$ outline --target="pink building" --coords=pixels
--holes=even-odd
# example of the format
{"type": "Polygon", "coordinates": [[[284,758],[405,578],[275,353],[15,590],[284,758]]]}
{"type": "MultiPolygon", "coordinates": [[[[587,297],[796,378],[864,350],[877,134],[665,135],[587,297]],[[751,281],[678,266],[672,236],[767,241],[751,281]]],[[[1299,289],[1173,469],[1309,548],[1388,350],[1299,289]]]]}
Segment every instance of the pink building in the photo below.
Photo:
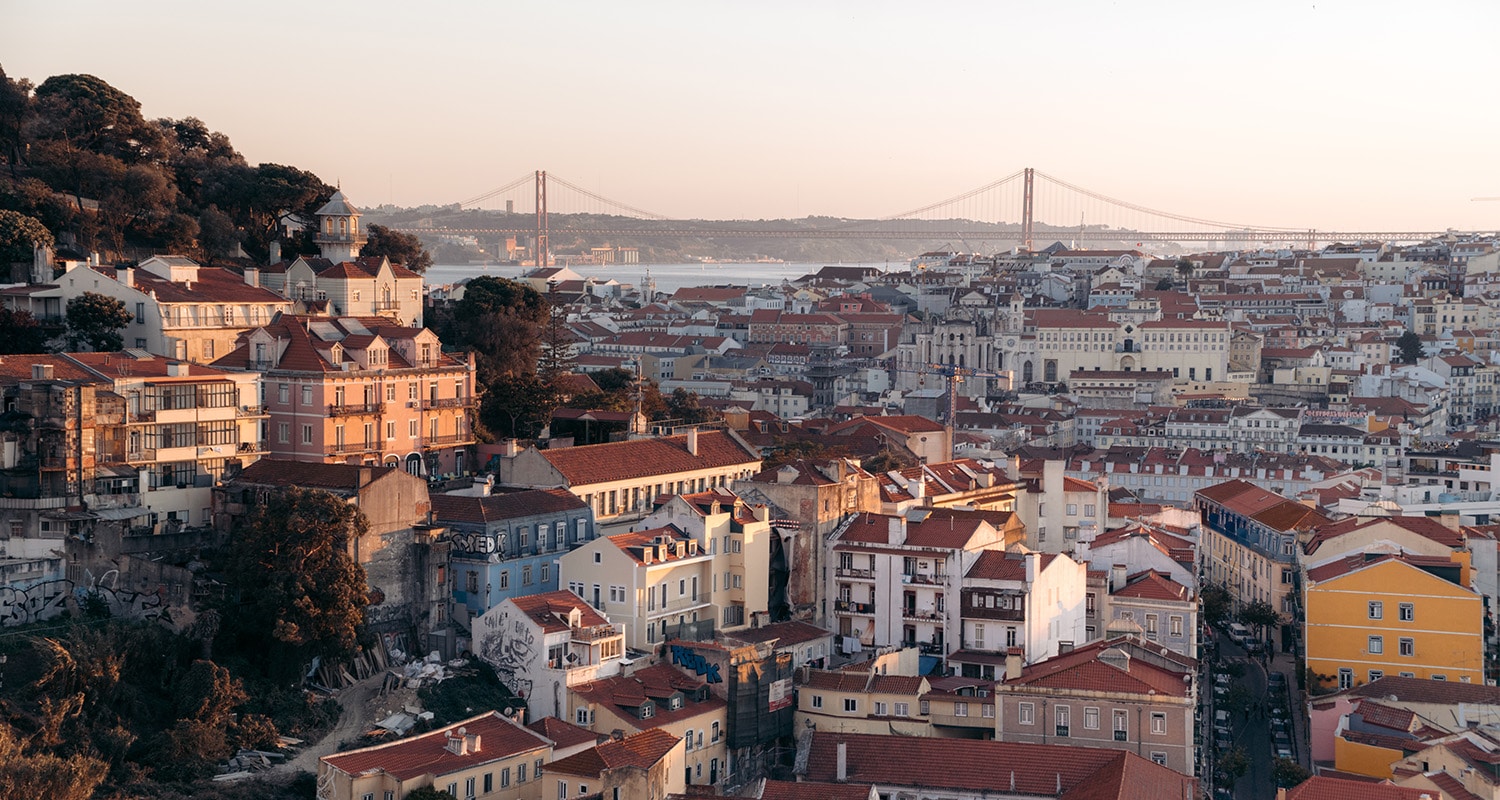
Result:
{"type": "Polygon", "coordinates": [[[472,418],[477,404],[474,388],[474,362],[443,353],[438,337],[430,330],[403,326],[380,317],[316,317],[281,315],[272,323],[245,333],[238,348],[216,363],[218,367],[263,372],[264,404],[269,416],[263,442],[272,457],[331,463],[399,465],[410,473],[432,477],[462,475],[474,471],[472,418]]]}

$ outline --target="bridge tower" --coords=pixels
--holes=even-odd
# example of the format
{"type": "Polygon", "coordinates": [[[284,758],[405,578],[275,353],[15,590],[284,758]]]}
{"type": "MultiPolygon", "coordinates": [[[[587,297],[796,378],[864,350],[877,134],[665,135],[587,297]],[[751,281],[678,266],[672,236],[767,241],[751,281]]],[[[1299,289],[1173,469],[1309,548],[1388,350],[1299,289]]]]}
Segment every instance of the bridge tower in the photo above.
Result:
{"type": "Polygon", "coordinates": [[[540,268],[550,266],[550,257],[547,200],[547,182],[546,171],[537,170],[535,174],[536,241],[535,254],[536,266],[540,268]]]}
{"type": "Polygon", "coordinates": [[[1022,218],[1023,236],[1025,249],[1029,252],[1033,250],[1033,226],[1034,216],[1033,211],[1034,189],[1034,169],[1029,167],[1024,169],[1024,188],[1022,218]]]}

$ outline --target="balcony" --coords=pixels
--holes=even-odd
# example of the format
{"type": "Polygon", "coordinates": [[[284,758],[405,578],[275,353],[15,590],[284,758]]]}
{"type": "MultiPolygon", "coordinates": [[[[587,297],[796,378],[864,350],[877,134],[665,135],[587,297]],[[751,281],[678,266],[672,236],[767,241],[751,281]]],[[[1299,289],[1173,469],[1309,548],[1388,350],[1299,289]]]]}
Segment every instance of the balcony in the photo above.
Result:
{"type": "Polygon", "coordinates": [[[684,598],[671,601],[663,605],[659,605],[653,609],[648,609],[647,617],[653,617],[680,612],[703,607],[709,604],[708,593],[701,593],[697,598],[684,598]]]}
{"type": "Polygon", "coordinates": [[[343,454],[373,452],[380,452],[382,446],[377,442],[365,442],[361,443],[338,443],[330,446],[328,451],[332,454],[343,454]]]}
{"type": "Polygon", "coordinates": [[[241,418],[258,417],[268,416],[267,409],[263,406],[241,406],[236,408],[236,416],[241,418]]]}
{"type": "Polygon", "coordinates": [[[588,627],[573,628],[570,635],[571,641],[590,643],[604,639],[623,635],[623,627],[619,624],[607,624],[588,627]]]}
{"type": "Polygon", "coordinates": [[[1025,612],[1023,608],[994,608],[964,604],[961,615],[965,618],[984,619],[1019,622],[1025,622],[1025,612]]]}
{"type": "Polygon", "coordinates": [[[426,448],[457,445],[472,444],[475,440],[473,434],[448,434],[450,435],[431,436],[425,437],[422,445],[426,448]]]}
{"type": "Polygon", "coordinates": [[[374,302],[374,309],[378,311],[391,310],[399,310],[401,303],[397,300],[378,300],[374,302]]]}
{"type": "Polygon", "coordinates": [[[931,609],[925,609],[903,608],[902,615],[903,620],[924,621],[943,623],[946,618],[944,612],[931,609]]]}
{"type": "Polygon", "coordinates": [[[858,602],[847,600],[837,600],[835,604],[836,611],[853,614],[874,615],[875,611],[875,606],[873,602],[858,602]]]}
{"type": "Polygon", "coordinates": [[[873,570],[848,568],[841,567],[836,569],[836,577],[866,580],[873,580],[875,576],[873,570]]]}
{"type": "Polygon", "coordinates": [[[374,403],[348,404],[336,404],[328,406],[328,416],[333,417],[359,415],[377,415],[383,413],[384,403],[378,402],[374,403]]]}
{"type": "Polygon", "coordinates": [[[133,463],[152,462],[156,461],[157,450],[153,448],[141,448],[127,451],[125,458],[126,462],[133,463]]]}
{"type": "Polygon", "coordinates": [[[901,581],[905,584],[913,584],[934,585],[939,586],[946,585],[947,580],[946,575],[938,574],[916,573],[903,573],[901,581]]]}
{"type": "Polygon", "coordinates": [[[456,397],[452,398],[429,398],[421,401],[421,407],[425,410],[436,409],[469,407],[475,405],[475,399],[472,397],[456,397]]]}

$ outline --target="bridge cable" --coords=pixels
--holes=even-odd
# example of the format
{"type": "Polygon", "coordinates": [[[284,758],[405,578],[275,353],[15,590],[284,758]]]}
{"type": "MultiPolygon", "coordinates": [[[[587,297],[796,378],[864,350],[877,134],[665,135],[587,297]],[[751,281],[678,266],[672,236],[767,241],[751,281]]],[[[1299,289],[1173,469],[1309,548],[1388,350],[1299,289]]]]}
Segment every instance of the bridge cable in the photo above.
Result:
{"type": "Polygon", "coordinates": [[[489,199],[497,195],[502,194],[534,180],[534,174],[528,173],[505,185],[463,201],[458,205],[463,206],[471,206],[489,199]]]}
{"type": "Polygon", "coordinates": [[[879,221],[891,221],[913,216],[947,205],[962,201],[984,193],[1003,185],[1023,175],[1024,169],[1009,176],[980,187],[950,198],[902,213],[880,218],[879,221]]]}
{"type": "Polygon", "coordinates": [[[630,212],[641,217],[658,220],[668,220],[673,218],[663,215],[648,211],[616,201],[580,187],[554,174],[549,172],[547,176],[549,182],[559,184],[580,194],[604,204],[609,207],[630,212]]]}
{"type": "Polygon", "coordinates": [[[1104,195],[1075,185],[1038,171],[1036,175],[1045,179],[1054,184],[1090,198],[1120,207],[1146,214],[1181,222],[1231,230],[1254,230],[1283,232],[1306,233],[1306,229],[1280,226],[1262,226],[1246,225],[1202,219],[1160,211],[1104,195]]]}

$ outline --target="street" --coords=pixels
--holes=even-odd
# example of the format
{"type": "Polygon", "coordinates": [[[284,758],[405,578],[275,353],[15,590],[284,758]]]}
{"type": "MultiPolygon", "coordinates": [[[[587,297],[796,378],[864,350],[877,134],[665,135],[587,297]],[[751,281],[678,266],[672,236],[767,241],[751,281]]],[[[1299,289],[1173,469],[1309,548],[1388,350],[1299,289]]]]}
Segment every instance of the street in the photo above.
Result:
{"type": "MultiPolygon", "coordinates": [[[[1290,656],[1282,655],[1271,660],[1271,670],[1280,673],[1285,680],[1286,691],[1273,693],[1270,689],[1267,669],[1261,657],[1253,657],[1222,633],[1215,636],[1218,644],[1217,656],[1209,671],[1210,693],[1215,675],[1227,671],[1241,673],[1230,678],[1230,685],[1242,687],[1248,700],[1244,709],[1231,714],[1232,747],[1242,747],[1248,759],[1248,771],[1234,783],[1233,797],[1242,800],[1261,800],[1275,796],[1272,709],[1282,708],[1291,719],[1290,725],[1293,757],[1306,766],[1307,750],[1303,736],[1305,725],[1300,719],[1300,703],[1288,705],[1287,694],[1297,695],[1293,663],[1290,656]]],[[[1222,701],[1228,696],[1228,692],[1215,696],[1216,701],[1205,716],[1205,725],[1213,725],[1213,711],[1220,710],[1222,701]]],[[[1216,752],[1215,765],[1224,756],[1225,750],[1216,752]]],[[[1204,740],[1211,743],[1214,737],[1208,736],[1204,740]]]]}

